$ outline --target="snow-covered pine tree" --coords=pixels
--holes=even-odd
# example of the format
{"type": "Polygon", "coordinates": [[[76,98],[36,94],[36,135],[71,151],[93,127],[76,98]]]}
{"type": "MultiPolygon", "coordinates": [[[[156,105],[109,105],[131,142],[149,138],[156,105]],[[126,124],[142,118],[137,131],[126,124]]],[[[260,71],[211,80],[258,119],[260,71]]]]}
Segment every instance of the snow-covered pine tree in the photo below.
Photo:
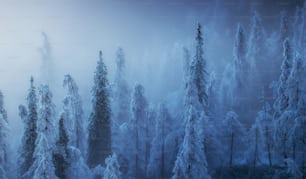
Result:
{"type": "Polygon", "coordinates": [[[26,178],[41,179],[50,179],[50,178],[54,179],[59,178],[55,174],[55,170],[52,158],[52,153],[54,145],[55,135],[55,127],[54,123],[55,107],[52,101],[52,94],[49,89],[48,85],[42,85],[39,89],[39,107],[38,111],[37,132],[37,138],[35,144],[34,161],[28,172],[24,175],[26,178]]]}
{"type": "MultiPolygon", "coordinates": [[[[125,125],[125,124],[129,123],[131,117],[130,108],[131,95],[131,91],[128,84],[126,80],[125,65],[126,62],[124,52],[122,48],[118,48],[116,55],[116,67],[115,77],[114,81],[112,85],[112,138],[112,150],[118,155],[118,159],[122,168],[127,166],[124,164],[128,157],[125,153],[126,153],[126,145],[124,145],[126,138],[123,133],[121,129],[121,125],[125,125]]],[[[127,172],[123,169],[123,173],[127,172]]]]}
{"type": "Polygon", "coordinates": [[[6,179],[7,177],[8,179],[8,173],[7,173],[9,168],[8,168],[9,166],[8,161],[9,163],[8,154],[8,145],[7,140],[8,126],[7,115],[6,111],[4,107],[4,103],[3,96],[2,92],[0,90],[0,178],[6,179]]]}
{"type": "Polygon", "coordinates": [[[79,94],[77,85],[73,78],[68,74],[64,76],[63,86],[67,88],[68,92],[67,95],[63,101],[64,105],[64,113],[66,113],[67,118],[65,126],[67,126],[67,134],[69,138],[69,145],[78,148],[85,157],[86,139],[86,135],[84,127],[85,125],[84,117],[83,112],[81,96],[79,94]]]}
{"type": "Polygon", "coordinates": [[[120,168],[119,164],[117,160],[117,157],[115,153],[112,154],[112,155],[107,158],[106,158],[105,162],[106,166],[106,169],[104,171],[103,179],[120,179],[121,177],[121,173],[119,169],[120,168]]]}
{"type": "Polygon", "coordinates": [[[24,133],[22,139],[22,143],[20,149],[20,155],[18,160],[19,176],[21,178],[23,178],[23,176],[29,169],[32,165],[34,160],[35,142],[37,138],[37,122],[38,118],[37,107],[37,102],[36,89],[34,85],[34,80],[32,76],[30,82],[31,82],[28,96],[27,97],[27,111],[25,107],[24,107],[19,108],[21,109],[20,113],[24,123],[24,133]]]}
{"type": "Polygon", "coordinates": [[[246,158],[251,166],[254,168],[261,162],[262,146],[262,141],[260,137],[260,124],[258,120],[255,120],[254,124],[253,124],[248,132],[247,137],[247,145],[246,158]]]}
{"type": "Polygon", "coordinates": [[[200,124],[199,115],[192,105],[189,110],[188,115],[187,121],[185,129],[185,134],[182,146],[181,145],[181,150],[178,155],[175,164],[173,171],[174,175],[173,175],[172,179],[196,179],[200,178],[205,179],[211,179],[210,175],[208,174],[206,157],[203,151],[203,145],[201,137],[199,133],[201,129],[199,128],[200,124]]]}
{"type": "MultiPolygon", "coordinates": [[[[301,57],[297,56],[294,61],[291,74],[288,80],[288,99],[289,104],[287,110],[292,111],[294,116],[292,117],[294,118],[296,123],[298,123],[305,117],[306,113],[306,108],[305,104],[306,96],[306,78],[305,80],[306,72],[306,68],[305,63],[301,57]]],[[[293,146],[292,151],[292,158],[295,159],[302,158],[301,154],[302,152],[303,145],[299,139],[294,134],[291,142],[293,146]],[[297,158],[296,155],[300,155],[297,158]]]]}
{"type": "Polygon", "coordinates": [[[121,125],[123,122],[127,122],[129,120],[130,108],[130,98],[131,92],[128,85],[126,80],[125,65],[125,57],[124,52],[122,48],[117,49],[116,65],[117,69],[116,70],[115,79],[112,88],[113,93],[113,97],[114,103],[113,101],[113,106],[114,112],[113,110],[115,121],[117,125],[121,125]]]}
{"type": "Polygon", "coordinates": [[[166,161],[168,158],[169,149],[166,148],[166,144],[165,144],[167,136],[171,131],[171,127],[172,123],[173,122],[165,103],[161,103],[159,106],[159,110],[157,118],[156,129],[156,133],[154,138],[152,142],[152,146],[150,156],[150,161],[148,167],[148,177],[166,178],[166,174],[167,170],[170,167],[166,166],[167,162],[166,161]]]}
{"type": "Polygon", "coordinates": [[[147,137],[143,137],[146,136],[146,131],[149,126],[145,125],[147,124],[147,113],[148,103],[144,95],[144,88],[141,84],[136,84],[132,95],[131,109],[132,113],[132,125],[134,129],[134,130],[130,132],[134,133],[133,137],[135,141],[135,148],[136,152],[134,157],[135,163],[134,173],[136,178],[142,176],[142,177],[146,175],[145,170],[147,164],[145,163],[146,153],[146,141],[147,137]]]}
{"type": "Polygon", "coordinates": [[[262,146],[263,150],[264,156],[268,158],[269,164],[269,166],[272,166],[272,157],[273,152],[274,142],[273,136],[275,128],[272,115],[271,112],[271,107],[267,101],[265,95],[264,91],[263,89],[262,100],[261,98],[263,105],[262,110],[258,112],[257,116],[256,121],[258,121],[260,129],[260,137],[263,147],[262,146]]]}
{"type": "Polygon", "coordinates": [[[226,145],[225,149],[227,154],[229,155],[228,161],[230,166],[232,166],[235,162],[235,158],[237,161],[238,155],[245,146],[243,146],[244,141],[243,143],[244,138],[242,137],[246,134],[244,126],[242,125],[238,119],[238,115],[234,112],[233,111],[229,111],[226,115],[226,116],[222,123],[223,123],[223,130],[224,128],[223,135],[224,141],[226,145]]]}
{"type": "Polygon", "coordinates": [[[288,88],[288,80],[291,73],[293,61],[293,51],[292,46],[288,38],[284,41],[283,48],[283,60],[281,68],[281,73],[278,84],[278,88],[275,101],[274,106],[273,106],[276,113],[275,114],[275,118],[278,118],[285,110],[289,105],[288,88]]]}
{"type": "Polygon", "coordinates": [[[233,65],[235,70],[234,71],[233,73],[235,74],[234,79],[235,77],[235,83],[233,84],[236,91],[237,90],[243,88],[247,83],[250,79],[249,80],[249,75],[248,73],[250,69],[250,65],[247,60],[246,57],[247,49],[246,38],[244,30],[241,24],[238,24],[235,39],[233,53],[234,61],[233,65]]]}
{"type": "Polygon", "coordinates": [[[103,165],[105,160],[111,153],[111,113],[109,95],[109,86],[107,78],[107,70],[102,58],[102,52],[100,51],[99,55],[99,59],[97,65],[94,78],[94,86],[92,90],[93,99],[92,100],[92,105],[93,105],[88,128],[88,154],[87,162],[89,167],[92,168],[100,164],[103,165]]]}
{"type": "Polygon", "coordinates": [[[283,11],[282,13],[281,11],[280,27],[279,34],[279,41],[281,45],[286,39],[291,37],[291,25],[292,25],[290,21],[290,19],[287,12],[283,11]]]}
{"type": "Polygon", "coordinates": [[[196,52],[195,57],[192,61],[190,65],[189,72],[187,79],[185,92],[184,111],[184,126],[185,130],[184,139],[177,157],[173,171],[173,178],[210,178],[207,171],[207,164],[203,141],[205,137],[203,132],[199,132],[203,129],[199,126],[202,126],[203,119],[201,117],[207,116],[205,114],[208,110],[207,82],[206,62],[203,56],[203,42],[201,26],[202,25],[198,24],[196,39],[196,52]]]}
{"type": "Polygon", "coordinates": [[[65,119],[66,121],[68,116],[63,113],[60,118],[58,128],[58,138],[56,142],[56,148],[53,154],[53,161],[55,168],[55,175],[61,179],[66,179],[67,177],[67,168],[69,167],[68,158],[68,147],[69,139],[65,125],[65,119]]]}
{"type": "Polygon", "coordinates": [[[201,24],[198,24],[196,38],[196,48],[195,55],[191,63],[189,80],[190,80],[194,83],[197,90],[198,99],[201,105],[202,105],[202,109],[206,111],[207,109],[208,102],[207,87],[207,83],[208,77],[206,59],[204,58],[203,41],[203,35],[202,28],[201,24]]]}

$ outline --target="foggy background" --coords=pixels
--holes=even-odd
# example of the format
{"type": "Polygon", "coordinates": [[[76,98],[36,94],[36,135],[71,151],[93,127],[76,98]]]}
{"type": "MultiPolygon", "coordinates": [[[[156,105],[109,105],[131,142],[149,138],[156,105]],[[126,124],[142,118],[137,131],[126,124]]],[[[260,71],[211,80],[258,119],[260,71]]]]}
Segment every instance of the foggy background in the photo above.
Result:
{"type": "Polygon", "coordinates": [[[180,0],[175,1],[149,0],[131,0],[127,1],[111,0],[91,0],[87,1],[75,0],[56,0],[52,1],[40,0],[0,0],[0,88],[4,94],[5,106],[8,112],[8,117],[13,148],[18,148],[23,128],[22,122],[18,114],[18,105],[26,103],[26,96],[28,92],[30,76],[34,76],[36,88],[42,83],[49,83],[54,96],[57,112],[61,112],[62,106],[61,101],[65,94],[62,85],[64,74],[70,73],[79,86],[85,110],[85,116],[88,116],[91,97],[90,91],[93,85],[93,76],[98,56],[98,51],[102,50],[104,59],[109,73],[109,82],[113,82],[113,75],[115,71],[115,53],[118,47],[122,47],[126,55],[127,73],[128,82],[133,86],[137,81],[145,86],[145,94],[151,102],[157,102],[165,98],[182,86],[183,76],[183,46],[192,49],[194,40],[196,24],[202,23],[204,31],[205,55],[209,64],[209,72],[215,71],[217,77],[222,75],[226,62],[232,59],[232,50],[237,23],[241,22],[248,33],[251,20],[252,12],[255,10],[259,12],[263,20],[263,24],[267,31],[273,31],[269,27],[279,27],[279,13],[282,9],[292,13],[296,6],[303,2],[298,0],[275,1],[213,0],[194,1],[180,0]]]}

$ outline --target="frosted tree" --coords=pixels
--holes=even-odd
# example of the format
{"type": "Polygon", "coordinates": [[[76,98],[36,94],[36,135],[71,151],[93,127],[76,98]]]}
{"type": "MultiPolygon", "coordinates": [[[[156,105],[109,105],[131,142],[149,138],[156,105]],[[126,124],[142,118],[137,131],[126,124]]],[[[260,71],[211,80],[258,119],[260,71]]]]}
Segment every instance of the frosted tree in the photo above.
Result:
{"type": "Polygon", "coordinates": [[[132,96],[131,108],[132,112],[132,126],[134,127],[133,136],[135,143],[134,143],[136,151],[134,161],[135,159],[135,173],[136,177],[139,176],[147,174],[145,172],[144,174],[147,165],[146,160],[146,154],[147,148],[148,146],[146,145],[147,139],[147,128],[150,127],[145,124],[149,124],[147,122],[147,113],[148,103],[144,95],[144,89],[142,85],[136,83],[132,96]]]}
{"type": "Polygon", "coordinates": [[[172,178],[175,179],[196,179],[200,178],[207,179],[211,178],[209,174],[208,174],[206,157],[203,151],[203,145],[202,140],[199,133],[200,128],[199,119],[199,115],[193,107],[191,106],[189,110],[186,127],[185,128],[185,133],[183,143],[180,151],[177,157],[173,171],[174,174],[172,178]]]}
{"type": "Polygon", "coordinates": [[[105,168],[103,178],[106,179],[120,179],[121,173],[119,169],[119,163],[118,163],[116,154],[112,154],[112,155],[107,158],[106,158],[105,162],[106,166],[106,170],[105,168]]]}
{"type": "Polygon", "coordinates": [[[251,30],[248,45],[248,50],[247,54],[250,61],[252,71],[256,70],[254,69],[256,68],[263,69],[261,65],[259,64],[264,65],[263,61],[264,59],[262,56],[263,53],[262,52],[264,45],[265,33],[263,28],[262,21],[258,13],[256,12],[255,11],[252,17],[251,28],[251,30]]]}
{"type": "Polygon", "coordinates": [[[207,88],[207,82],[208,74],[206,70],[206,61],[204,57],[203,44],[203,37],[202,26],[198,23],[196,38],[196,48],[195,55],[191,63],[190,70],[190,75],[189,80],[190,80],[194,83],[197,90],[198,99],[201,105],[202,105],[202,109],[207,110],[208,101],[207,88]]]}
{"type": "Polygon", "coordinates": [[[263,94],[262,99],[263,105],[262,110],[258,112],[257,116],[256,121],[258,121],[260,130],[260,136],[263,147],[264,152],[267,156],[269,161],[269,166],[272,166],[272,155],[274,144],[273,146],[274,142],[273,136],[275,128],[272,115],[271,112],[271,108],[269,104],[266,100],[265,95],[263,90],[263,94]]]}
{"type": "Polygon", "coordinates": [[[19,170],[19,175],[22,179],[23,178],[22,176],[27,172],[33,163],[34,160],[35,142],[37,138],[37,122],[38,118],[37,107],[37,102],[36,89],[34,86],[34,80],[32,76],[31,78],[31,82],[28,96],[27,97],[27,110],[24,106],[20,106],[20,114],[24,124],[24,133],[22,139],[22,143],[20,149],[20,155],[18,160],[19,170]]]}
{"type": "Polygon", "coordinates": [[[163,103],[159,105],[159,110],[157,118],[156,129],[156,133],[154,138],[152,142],[152,146],[151,150],[150,161],[148,167],[148,175],[160,178],[166,178],[166,172],[168,168],[166,165],[167,164],[166,160],[170,157],[168,155],[170,152],[168,148],[166,148],[166,139],[172,128],[171,127],[173,121],[168,111],[168,109],[165,104],[166,103],[163,103]]]}
{"type": "Polygon", "coordinates": [[[285,159],[289,157],[290,150],[291,152],[292,150],[292,141],[294,125],[294,115],[292,111],[286,111],[282,113],[282,114],[276,122],[276,127],[274,136],[275,138],[276,144],[276,149],[280,154],[283,159],[285,159]]]}
{"type": "Polygon", "coordinates": [[[1,91],[0,92],[0,178],[6,179],[8,176],[7,174],[9,165],[8,152],[7,135],[8,131],[8,127],[7,114],[5,108],[4,110],[4,106],[3,95],[1,91]]]}
{"type": "Polygon", "coordinates": [[[84,127],[85,125],[84,116],[83,112],[81,96],[80,97],[78,87],[77,85],[73,78],[68,74],[64,76],[63,86],[66,87],[68,92],[67,95],[63,101],[64,105],[64,112],[67,116],[67,120],[64,122],[68,123],[64,125],[70,128],[67,128],[67,134],[69,138],[69,145],[78,148],[82,153],[84,157],[86,144],[86,140],[85,142],[86,136],[84,127]]]}
{"type": "Polygon", "coordinates": [[[66,117],[63,113],[59,121],[58,130],[58,138],[56,142],[56,149],[54,153],[53,154],[53,161],[55,168],[55,173],[59,178],[63,179],[67,178],[67,176],[66,172],[68,167],[69,167],[68,158],[68,147],[69,139],[65,125],[65,120],[67,120],[67,115],[66,117]]]}
{"type": "Polygon", "coordinates": [[[292,29],[293,33],[293,41],[294,41],[297,48],[302,51],[304,55],[305,54],[305,50],[303,48],[303,43],[304,45],[306,41],[305,36],[305,28],[306,22],[305,20],[306,4],[305,1],[303,7],[297,7],[294,17],[293,26],[294,28],[292,29]]]}
{"type": "Polygon", "coordinates": [[[287,13],[283,11],[284,12],[281,12],[280,30],[279,35],[279,42],[282,44],[286,39],[291,37],[291,25],[292,25],[290,21],[290,19],[287,13]]]}
{"type": "Polygon", "coordinates": [[[300,162],[302,167],[305,166],[306,160],[306,126],[306,118],[305,116],[301,116],[297,118],[296,118],[294,126],[294,136],[298,144],[302,144],[300,146],[300,151],[299,151],[301,155],[296,158],[301,158],[301,162],[300,162]]]}
{"type": "Polygon", "coordinates": [[[115,118],[115,122],[119,125],[129,120],[130,104],[130,90],[126,80],[125,65],[125,58],[124,53],[122,48],[117,49],[116,65],[117,67],[116,71],[115,78],[112,90],[113,90],[113,98],[114,102],[113,103],[113,107],[114,111],[113,111],[115,118]]]}
{"type": "Polygon", "coordinates": [[[120,129],[120,126],[124,124],[124,123],[128,123],[131,117],[130,108],[131,95],[131,91],[126,80],[126,73],[125,71],[126,65],[124,52],[122,48],[118,48],[116,55],[116,67],[115,77],[114,81],[112,85],[112,110],[113,114],[112,127],[112,150],[118,154],[118,159],[121,165],[124,167],[124,164],[121,163],[128,158],[124,154],[126,149],[126,145],[122,145],[125,139],[124,135],[120,129]]]}
{"type": "Polygon", "coordinates": [[[51,54],[52,54],[52,49],[48,35],[44,32],[41,33],[43,41],[42,47],[38,49],[41,55],[42,65],[42,71],[41,71],[43,79],[42,80],[42,81],[50,86],[51,85],[50,83],[55,80],[53,80],[54,76],[54,66],[51,54]]]}
{"type": "MultiPolygon", "coordinates": [[[[306,67],[302,58],[298,56],[297,56],[295,60],[293,65],[291,74],[288,80],[288,92],[289,104],[287,110],[292,111],[296,122],[300,121],[306,114],[306,108],[305,104],[306,96],[306,85],[305,87],[306,81],[305,77],[306,75],[306,67]]],[[[293,134],[292,143],[293,147],[292,156],[293,159],[296,159],[296,154],[302,153],[301,149],[303,148],[303,145],[298,138],[294,135],[293,134]]],[[[300,157],[297,158],[301,158],[301,155],[300,157]]]]}
{"type": "MultiPolygon", "coordinates": [[[[251,65],[247,57],[247,47],[246,36],[243,28],[241,24],[238,24],[235,39],[233,51],[233,61],[227,65],[225,70],[223,74],[223,77],[221,81],[220,96],[219,94],[220,99],[220,103],[223,107],[224,112],[235,109],[239,112],[242,111],[244,112],[241,114],[247,114],[248,109],[247,109],[245,104],[250,102],[246,100],[246,96],[248,96],[249,88],[247,88],[250,84],[250,71],[251,65]]],[[[244,115],[242,118],[246,118],[244,115]]]]}
{"type": "Polygon", "coordinates": [[[55,106],[52,102],[52,94],[50,91],[48,86],[42,85],[39,89],[39,107],[38,112],[37,131],[38,135],[35,144],[34,161],[28,172],[24,176],[27,178],[39,179],[43,179],[58,178],[55,174],[55,170],[52,158],[52,153],[54,144],[55,136],[54,118],[55,110],[54,111],[55,106]]]}
{"type": "Polygon", "coordinates": [[[92,90],[93,99],[92,100],[92,111],[90,115],[88,130],[88,154],[87,162],[90,168],[93,168],[99,164],[103,165],[104,161],[107,156],[111,154],[111,113],[109,97],[109,86],[107,78],[107,70],[102,58],[102,52],[100,51],[99,55],[99,59],[97,65],[94,78],[94,86],[92,90]]]}
{"type": "Polygon", "coordinates": [[[185,80],[184,78],[185,83],[188,79],[185,79],[188,77],[189,73],[189,71],[191,59],[189,50],[185,47],[186,48],[183,48],[184,59],[183,64],[183,69],[185,80]]]}
{"type": "Polygon", "coordinates": [[[68,158],[67,162],[69,163],[69,166],[66,171],[67,178],[76,179],[87,178],[91,178],[91,172],[83,158],[81,153],[80,150],[74,147],[69,146],[68,149],[68,158]]]}
{"type": "Polygon", "coordinates": [[[260,135],[260,125],[258,120],[256,120],[254,124],[251,127],[248,133],[247,139],[247,143],[248,145],[246,157],[248,161],[253,167],[254,169],[258,164],[260,161],[261,163],[260,156],[261,158],[260,154],[262,153],[262,141],[260,135]]]}
{"type": "Polygon", "coordinates": [[[244,30],[241,24],[238,24],[235,38],[233,54],[234,60],[233,66],[234,65],[235,82],[237,82],[234,85],[236,89],[236,90],[243,87],[247,84],[249,75],[248,73],[250,68],[250,65],[246,58],[247,52],[247,46],[245,34],[244,30]]]}
{"type": "Polygon", "coordinates": [[[283,54],[283,60],[281,68],[281,73],[278,86],[277,93],[274,105],[274,109],[276,112],[276,117],[278,117],[289,105],[289,99],[287,89],[288,91],[288,80],[292,69],[293,57],[293,50],[291,45],[288,39],[287,38],[284,42],[283,49],[284,49],[283,54]]]}
{"type": "Polygon", "coordinates": [[[243,136],[246,134],[243,126],[238,119],[238,115],[234,112],[233,111],[229,111],[226,115],[225,119],[223,120],[222,124],[224,131],[223,130],[223,135],[225,142],[226,145],[225,150],[228,152],[225,152],[229,155],[228,158],[229,165],[232,166],[237,158],[238,158],[239,150],[241,150],[245,147],[241,144],[245,143],[243,141],[243,136]]]}

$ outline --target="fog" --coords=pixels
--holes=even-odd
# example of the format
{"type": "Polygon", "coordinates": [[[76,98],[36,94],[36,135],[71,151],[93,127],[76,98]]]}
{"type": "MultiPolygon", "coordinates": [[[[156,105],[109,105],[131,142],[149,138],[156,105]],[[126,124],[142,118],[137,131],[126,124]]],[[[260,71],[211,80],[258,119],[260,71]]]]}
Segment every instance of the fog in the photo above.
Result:
{"type": "Polygon", "coordinates": [[[84,103],[85,113],[88,117],[91,96],[90,91],[93,85],[93,76],[98,56],[98,51],[102,50],[104,59],[108,69],[110,82],[112,82],[115,70],[115,53],[118,47],[122,47],[126,55],[127,73],[127,80],[132,87],[137,81],[145,86],[145,94],[151,103],[156,103],[170,95],[183,85],[183,48],[193,49],[196,24],[200,22],[203,26],[204,32],[205,52],[210,72],[215,71],[217,78],[222,75],[226,62],[232,58],[232,49],[237,22],[241,22],[248,31],[253,9],[261,14],[265,28],[269,31],[271,27],[278,28],[280,10],[293,11],[300,1],[285,0],[277,3],[273,1],[247,1],[239,0],[231,1],[223,0],[210,1],[206,0],[188,1],[180,0],[174,1],[132,0],[128,2],[105,0],[100,1],[96,0],[83,1],[77,0],[58,0],[50,1],[42,0],[12,1],[0,0],[0,86],[5,98],[5,108],[7,109],[10,128],[11,145],[16,149],[20,142],[23,126],[18,114],[18,105],[27,103],[25,99],[29,88],[30,75],[34,77],[36,86],[43,82],[51,85],[58,114],[62,108],[61,101],[65,94],[62,85],[64,75],[69,73],[74,77],[80,88],[80,92],[84,103]]]}

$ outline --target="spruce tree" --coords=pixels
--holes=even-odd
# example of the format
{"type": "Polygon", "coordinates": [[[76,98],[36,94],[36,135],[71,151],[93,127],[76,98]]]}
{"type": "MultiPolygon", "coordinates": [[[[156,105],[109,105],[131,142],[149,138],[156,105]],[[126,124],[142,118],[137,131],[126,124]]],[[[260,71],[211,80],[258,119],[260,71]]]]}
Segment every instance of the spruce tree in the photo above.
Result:
{"type": "Polygon", "coordinates": [[[117,69],[116,70],[115,78],[113,86],[113,98],[114,102],[113,105],[115,121],[117,125],[121,125],[123,122],[127,122],[129,117],[130,103],[130,90],[126,80],[125,65],[125,57],[124,52],[122,48],[117,49],[116,65],[117,69]]]}
{"type": "Polygon", "coordinates": [[[53,161],[55,168],[55,175],[61,179],[66,179],[67,177],[67,168],[69,167],[68,158],[68,147],[69,139],[65,125],[65,120],[67,120],[67,116],[65,116],[65,113],[63,113],[59,121],[58,130],[58,138],[56,142],[56,148],[54,153],[53,154],[53,161]]]}
{"type": "Polygon", "coordinates": [[[54,145],[55,135],[55,125],[54,123],[55,107],[52,101],[52,94],[49,89],[48,85],[42,85],[39,89],[39,108],[38,112],[37,131],[38,135],[35,144],[34,161],[28,172],[24,175],[28,178],[39,179],[47,179],[54,178],[54,179],[58,178],[55,174],[55,169],[52,158],[52,153],[54,145]]]}
{"type": "Polygon", "coordinates": [[[94,78],[94,86],[92,89],[92,93],[93,97],[92,102],[92,111],[90,115],[90,119],[88,129],[88,155],[87,162],[90,168],[93,168],[99,164],[104,165],[104,161],[111,153],[111,113],[109,97],[109,86],[107,78],[107,70],[102,58],[102,52],[100,51],[99,55],[99,59],[97,65],[94,78]]]}
{"type": "Polygon", "coordinates": [[[284,42],[283,47],[284,51],[283,52],[283,60],[281,68],[281,74],[279,80],[278,88],[274,105],[274,109],[276,112],[275,117],[279,117],[279,115],[285,111],[285,110],[289,105],[288,88],[288,80],[292,69],[293,59],[293,51],[292,46],[289,40],[287,38],[284,42]]]}
{"type": "Polygon", "coordinates": [[[135,144],[135,154],[134,158],[135,164],[135,168],[134,173],[136,178],[145,175],[146,162],[146,154],[147,148],[146,141],[147,139],[146,130],[149,126],[145,125],[147,124],[147,113],[148,103],[144,95],[144,88],[141,84],[136,84],[132,95],[132,101],[131,105],[132,113],[131,128],[135,129],[132,131],[134,140],[135,141],[134,146],[135,144]]]}
{"type": "Polygon", "coordinates": [[[174,174],[172,178],[175,179],[196,179],[200,178],[207,179],[211,178],[209,174],[208,174],[206,157],[203,151],[203,144],[201,138],[199,134],[199,115],[193,107],[191,106],[189,110],[187,122],[185,129],[185,133],[183,142],[180,153],[178,155],[173,172],[174,174]]]}
{"type": "Polygon", "coordinates": [[[34,85],[34,80],[32,76],[30,82],[31,82],[28,96],[27,97],[27,111],[25,107],[20,107],[21,111],[21,117],[23,118],[24,126],[24,133],[22,138],[22,142],[20,150],[21,155],[20,153],[18,164],[19,162],[19,174],[20,178],[23,178],[23,176],[29,169],[33,163],[34,159],[35,143],[37,136],[37,122],[38,118],[37,107],[37,102],[36,89],[34,85]]]}
{"type": "Polygon", "coordinates": [[[9,163],[8,154],[8,145],[7,140],[8,126],[7,115],[6,111],[4,107],[3,95],[1,91],[0,92],[0,178],[6,179],[7,177],[8,179],[8,173],[7,173],[9,168],[8,168],[9,166],[8,161],[9,163]]]}
{"type": "Polygon", "coordinates": [[[206,61],[204,57],[204,53],[203,46],[204,45],[203,41],[203,37],[202,26],[198,23],[196,38],[196,48],[195,55],[190,67],[190,80],[194,83],[197,90],[198,99],[201,105],[202,105],[202,109],[207,110],[208,101],[207,88],[207,78],[208,74],[206,70],[206,61]]]}
{"type": "Polygon", "coordinates": [[[63,86],[67,88],[68,92],[68,93],[64,100],[63,99],[64,107],[64,113],[66,113],[67,120],[66,118],[65,122],[68,124],[64,124],[68,127],[67,132],[67,134],[69,138],[69,145],[78,148],[82,153],[84,157],[85,152],[86,144],[85,138],[86,139],[85,129],[84,128],[85,124],[83,112],[81,96],[79,94],[79,90],[77,85],[73,78],[68,74],[64,76],[63,86]]]}

